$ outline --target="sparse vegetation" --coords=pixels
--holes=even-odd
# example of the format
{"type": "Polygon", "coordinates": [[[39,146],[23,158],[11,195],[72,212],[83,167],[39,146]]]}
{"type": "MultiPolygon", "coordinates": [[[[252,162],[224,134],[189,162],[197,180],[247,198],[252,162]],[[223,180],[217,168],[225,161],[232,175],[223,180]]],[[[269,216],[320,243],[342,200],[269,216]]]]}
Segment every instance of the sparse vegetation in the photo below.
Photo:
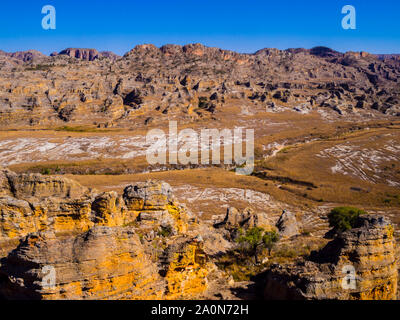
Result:
{"type": "Polygon", "coordinates": [[[258,257],[260,253],[264,248],[268,249],[270,255],[273,247],[274,247],[275,243],[279,241],[279,236],[276,231],[271,231],[267,232],[263,229],[258,227],[253,227],[244,232],[241,229],[240,232],[241,234],[237,240],[237,241],[241,246],[241,251],[250,256],[254,256],[255,262],[256,264],[260,263],[258,257]]]}
{"type": "Polygon", "coordinates": [[[259,263],[261,264],[255,264],[251,262],[248,258],[244,256],[240,253],[236,251],[230,251],[225,255],[219,258],[219,259],[216,263],[219,268],[223,270],[229,274],[233,277],[234,281],[248,281],[258,274],[265,270],[267,264],[259,263]]]}
{"type": "Polygon", "coordinates": [[[37,65],[25,68],[26,71],[47,71],[51,69],[51,68],[55,66],[53,65],[41,64],[37,64],[37,65]]]}
{"type": "Polygon", "coordinates": [[[80,133],[89,132],[106,132],[109,130],[96,128],[95,127],[83,126],[63,126],[55,129],[56,131],[65,132],[76,132],[80,133]]]}
{"type": "Polygon", "coordinates": [[[173,227],[169,226],[164,227],[162,226],[158,232],[158,235],[164,237],[168,237],[173,233],[172,228],[173,227]]]}
{"type": "Polygon", "coordinates": [[[200,109],[206,109],[208,104],[208,99],[205,97],[199,97],[199,101],[198,106],[200,109]]]}
{"type": "Polygon", "coordinates": [[[52,174],[52,170],[49,168],[43,168],[41,173],[44,175],[51,175],[52,174]]]}
{"type": "Polygon", "coordinates": [[[359,216],[367,213],[361,209],[350,207],[339,207],[334,209],[329,213],[328,217],[330,226],[334,228],[337,231],[344,231],[349,230],[355,227],[355,224],[359,216]]]}

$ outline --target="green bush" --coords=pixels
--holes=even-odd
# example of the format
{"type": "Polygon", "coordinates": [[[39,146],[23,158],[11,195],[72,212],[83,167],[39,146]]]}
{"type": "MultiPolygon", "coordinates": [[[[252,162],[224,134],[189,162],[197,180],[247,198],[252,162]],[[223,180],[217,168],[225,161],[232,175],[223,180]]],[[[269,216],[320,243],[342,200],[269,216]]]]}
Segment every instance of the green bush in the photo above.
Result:
{"type": "Polygon", "coordinates": [[[254,256],[256,265],[258,263],[258,255],[262,249],[267,248],[270,254],[275,243],[279,241],[279,235],[274,231],[267,232],[263,229],[258,227],[248,229],[243,235],[243,230],[240,230],[241,235],[237,240],[238,243],[242,245],[242,250],[247,252],[250,255],[254,256]]]}
{"type": "Polygon", "coordinates": [[[199,100],[198,107],[201,109],[206,109],[208,105],[207,99],[208,100],[206,97],[200,97],[199,100]]]}
{"type": "Polygon", "coordinates": [[[350,207],[339,207],[334,209],[330,212],[328,216],[330,227],[333,227],[337,231],[344,231],[349,230],[355,227],[355,224],[359,216],[367,213],[361,209],[350,207]]]}
{"type": "Polygon", "coordinates": [[[161,227],[159,231],[158,230],[158,235],[164,237],[170,237],[168,236],[172,235],[173,231],[171,226],[167,226],[165,227],[161,227]]]}
{"type": "Polygon", "coordinates": [[[42,175],[51,175],[52,173],[51,169],[49,168],[43,168],[42,173],[41,171],[42,175]]]}
{"type": "Polygon", "coordinates": [[[269,232],[265,232],[264,236],[263,237],[263,243],[265,247],[269,250],[269,254],[271,254],[271,252],[275,244],[275,243],[279,241],[279,234],[275,231],[271,231],[269,232]]]}
{"type": "Polygon", "coordinates": [[[46,71],[51,69],[54,65],[39,64],[37,65],[31,66],[26,68],[25,70],[28,71],[46,71]]]}

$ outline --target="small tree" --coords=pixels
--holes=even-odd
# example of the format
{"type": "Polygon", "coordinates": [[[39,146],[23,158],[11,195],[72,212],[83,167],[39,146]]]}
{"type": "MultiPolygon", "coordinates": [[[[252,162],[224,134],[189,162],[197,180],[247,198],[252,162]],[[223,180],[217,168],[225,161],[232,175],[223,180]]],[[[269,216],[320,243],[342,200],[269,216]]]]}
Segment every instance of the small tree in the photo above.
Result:
{"type": "Polygon", "coordinates": [[[328,216],[330,227],[334,228],[337,231],[344,231],[349,230],[355,227],[356,222],[359,216],[367,213],[361,209],[350,207],[339,207],[334,209],[330,212],[328,216]]]}
{"type": "Polygon", "coordinates": [[[263,237],[263,242],[265,246],[268,250],[268,254],[271,255],[271,252],[277,241],[278,243],[279,239],[279,235],[275,230],[268,232],[267,233],[266,231],[263,237]]]}
{"type": "Polygon", "coordinates": [[[247,250],[249,254],[253,255],[255,259],[255,263],[257,264],[259,263],[258,256],[260,251],[264,248],[268,248],[270,254],[273,247],[276,242],[279,241],[279,235],[275,231],[267,232],[263,229],[258,227],[254,227],[247,230],[244,235],[242,229],[241,231],[242,235],[236,241],[241,244],[243,248],[247,250]]]}

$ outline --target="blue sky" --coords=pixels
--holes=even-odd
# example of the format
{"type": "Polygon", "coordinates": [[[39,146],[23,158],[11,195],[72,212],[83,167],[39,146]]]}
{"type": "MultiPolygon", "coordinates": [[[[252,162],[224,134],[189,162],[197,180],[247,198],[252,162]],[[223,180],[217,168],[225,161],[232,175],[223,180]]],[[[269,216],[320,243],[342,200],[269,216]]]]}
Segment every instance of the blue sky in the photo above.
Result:
{"type": "Polygon", "coordinates": [[[121,55],[138,44],[152,43],[158,46],[169,43],[182,44],[199,42],[207,45],[244,52],[253,52],[264,47],[272,47],[283,49],[294,47],[310,48],[319,45],[327,46],[340,51],[368,51],[374,53],[400,53],[400,0],[382,0],[378,1],[366,0],[293,0],[289,1],[265,0],[212,0],[162,0],[98,0],[94,1],[84,0],[47,0],[43,1],[31,0],[2,0],[0,15],[0,49],[10,52],[20,50],[35,49],[47,54],[69,47],[82,47],[113,51],[121,55]],[[54,5],[57,11],[57,30],[43,30],[41,26],[42,15],[41,10],[43,5],[54,5]],[[341,26],[342,15],[341,8],[349,3],[357,9],[357,30],[344,30],[341,26]]]}

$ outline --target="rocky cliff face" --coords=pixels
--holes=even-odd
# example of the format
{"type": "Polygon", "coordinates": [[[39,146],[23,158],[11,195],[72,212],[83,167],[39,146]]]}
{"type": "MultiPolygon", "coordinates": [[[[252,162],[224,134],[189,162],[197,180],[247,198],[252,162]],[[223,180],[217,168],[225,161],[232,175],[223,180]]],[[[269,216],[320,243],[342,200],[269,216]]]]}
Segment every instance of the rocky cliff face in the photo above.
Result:
{"type": "Polygon", "coordinates": [[[381,216],[367,215],[359,218],[356,228],[337,235],[327,246],[311,255],[309,259],[300,261],[295,264],[286,266],[274,265],[267,274],[265,292],[265,299],[300,299],[315,300],[326,299],[349,300],[394,300],[397,296],[397,289],[398,273],[395,254],[395,241],[393,235],[393,228],[389,220],[381,216]]]}
{"type": "Polygon", "coordinates": [[[68,48],[58,53],[52,53],[51,56],[64,55],[81,60],[88,61],[93,61],[100,58],[109,58],[112,60],[116,60],[119,56],[109,51],[99,52],[95,49],[73,48],[68,48]]]}
{"type": "Polygon", "coordinates": [[[9,299],[170,299],[194,297],[207,289],[207,276],[213,266],[203,248],[203,239],[198,237],[200,228],[204,229],[184,207],[174,201],[169,184],[152,181],[128,186],[122,196],[114,192],[102,193],[87,189],[68,179],[57,177],[46,177],[39,175],[18,175],[8,170],[0,170],[0,296],[9,299]],[[46,276],[49,269],[54,275],[54,281],[49,287],[46,276]]]}

